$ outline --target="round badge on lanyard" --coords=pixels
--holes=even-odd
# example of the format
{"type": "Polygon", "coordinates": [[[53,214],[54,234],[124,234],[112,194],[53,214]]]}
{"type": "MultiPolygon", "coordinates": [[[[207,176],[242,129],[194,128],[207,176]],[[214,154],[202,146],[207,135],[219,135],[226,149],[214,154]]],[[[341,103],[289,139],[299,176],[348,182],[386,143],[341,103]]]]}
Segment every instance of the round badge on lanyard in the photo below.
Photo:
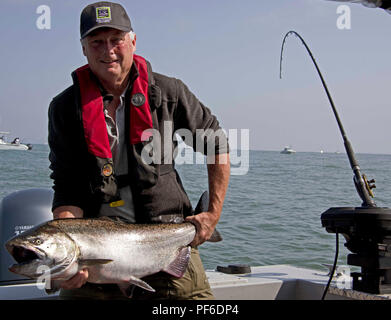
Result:
{"type": "Polygon", "coordinates": [[[106,163],[103,167],[102,170],[102,174],[106,177],[108,177],[112,175],[113,173],[113,168],[111,164],[110,163],[106,163]]]}
{"type": "Polygon", "coordinates": [[[141,93],[135,93],[131,98],[131,102],[134,106],[138,107],[142,106],[145,102],[146,100],[145,96],[141,93]]]}

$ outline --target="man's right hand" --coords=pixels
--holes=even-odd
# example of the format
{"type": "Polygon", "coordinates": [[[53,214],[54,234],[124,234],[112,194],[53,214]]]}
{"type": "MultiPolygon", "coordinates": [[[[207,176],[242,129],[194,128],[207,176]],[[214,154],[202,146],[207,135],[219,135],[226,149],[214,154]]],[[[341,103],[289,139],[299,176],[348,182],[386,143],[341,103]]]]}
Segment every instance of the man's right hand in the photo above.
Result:
{"type": "Polygon", "coordinates": [[[81,208],[74,206],[61,206],[54,209],[53,214],[54,219],[73,218],[82,218],[83,216],[83,211],[81,208]]]}
{"type": "Polygon", "coordinates": [[[71,289],[76,289],[81,287],[87,282],[88,278],[88,269],[85,269],[81,270],[71,278],[61,283],[61,288],[68,290],[71,289]]]}
{"type": "MultiPolygon", "coordinates": [[[[74,206],[60,206],[53,211],[53,215],[54,219],[75,218],[83,218],[83,211],[81,208],[74,206]]],[[[82,269],[71,278],[61,283],[61,288],[68,290],[80,288],[82,286],[87,282],[88,278],[88,269],[82,269]]]]}

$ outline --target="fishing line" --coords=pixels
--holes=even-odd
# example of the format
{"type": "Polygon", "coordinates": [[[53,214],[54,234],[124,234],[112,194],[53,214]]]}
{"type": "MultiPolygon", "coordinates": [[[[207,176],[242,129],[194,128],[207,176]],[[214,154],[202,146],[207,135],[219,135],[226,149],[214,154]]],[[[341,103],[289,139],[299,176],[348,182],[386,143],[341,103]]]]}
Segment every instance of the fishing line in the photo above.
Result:
{"type": "Polygon", "coordinates": [[[336,236],[336,245],[335,256],[332,270],[331,270],[329,279],[322,296],[321,300],[324,300],[327,293],[333,277],[335,272],[336,267],[339,253],[339,234],[337,231],[336,236]]]}

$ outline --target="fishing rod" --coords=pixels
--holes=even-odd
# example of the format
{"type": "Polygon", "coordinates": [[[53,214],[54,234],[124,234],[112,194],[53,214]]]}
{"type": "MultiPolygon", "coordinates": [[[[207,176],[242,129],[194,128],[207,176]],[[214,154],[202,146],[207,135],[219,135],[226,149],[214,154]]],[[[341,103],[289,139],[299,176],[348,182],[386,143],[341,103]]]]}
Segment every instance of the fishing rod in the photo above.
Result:
{"type": "Polygon", "coordinates": [[[355,156],[352,145],[348,139],[330,93],[324,79],[312,53],[308,46],[304,40],[297,32],[293,31],[288,31],[285,36],[282,43],[280,59],[280,80],[282,77],[282,67],[283,53],[285,42],[289,35],[293,34],[299,38],[305,47],[313,62],[315,66],[330,103],[341,133],[344,143],[344,144],[351,167],[354,173],[353,181],[357,191],[359,195],[362,200],[362,207],[376,207],[376,205],[372,198],[374,197],[373,193],[371,189],[376,188],[374,184],[375,180],[368,181],[365,175],[360,173],[360,168],[355,156]]]}
{"type": "Polygon", "coordinates": [[[361,272],[351,272],[352,283],[353,290],[361,291],[374,294],[391,293],[391,209],[386,207],[377,207],[375,203],[372,199],[373,195],[371,189],[375,187],[374,180],[368,181],[365,175],[361,175],[360,168],[356,159],[351,143],[349,141],[326,84],[318,66],[309,48],[301,36],[296,31],[289,31],[285,36],[282,44],[280,62],[280,79],[282,74],[282,60],[284,47],[287,37],[291,34],[296,35],[301,41],[307,50],[316,68],[324,88],[326,92],[342,136],[351,167],[354,173],[353,181],[357,191],[363,202],[361,207],[333,207],[323,212],[321,216],[322,226],[325,227],[327,232],[336,234],[336,249],[334,262],[332,271],[330,273],[330,278],[321,299],[325,298],[330,284],[335,271],[338,257],[338,238],[339,234],[343,235],[346,241],[344,245],[352,253],[347,256],[347,261],[348,265],[357,266],[361,266],[361,272]]]}

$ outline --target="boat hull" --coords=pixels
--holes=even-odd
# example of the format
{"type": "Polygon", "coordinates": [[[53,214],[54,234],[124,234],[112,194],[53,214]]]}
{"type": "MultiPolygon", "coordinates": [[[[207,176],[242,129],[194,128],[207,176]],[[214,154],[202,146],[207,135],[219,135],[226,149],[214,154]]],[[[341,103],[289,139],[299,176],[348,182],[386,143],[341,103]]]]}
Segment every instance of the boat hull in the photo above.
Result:
{"type": "Polygon", "coordinates": [[[27,150],[31,149],[26,145],[22,144],[15,145],[17,144],[0,144],[0,150],[27,150]]]}

